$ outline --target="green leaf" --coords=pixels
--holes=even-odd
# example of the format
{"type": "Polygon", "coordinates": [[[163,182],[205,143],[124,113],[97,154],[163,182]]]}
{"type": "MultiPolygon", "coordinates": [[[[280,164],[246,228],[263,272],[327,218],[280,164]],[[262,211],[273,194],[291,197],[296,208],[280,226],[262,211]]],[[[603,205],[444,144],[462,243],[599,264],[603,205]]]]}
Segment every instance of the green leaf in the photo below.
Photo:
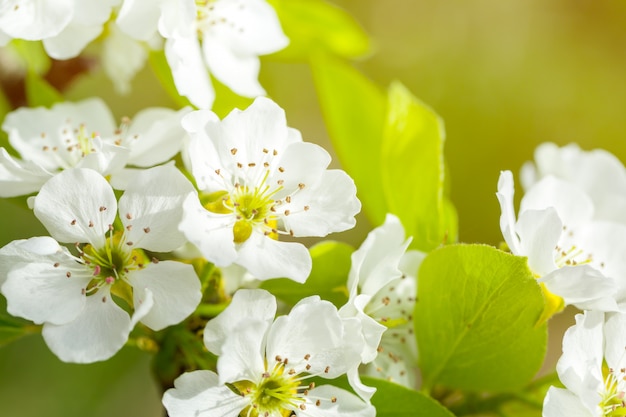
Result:
{"type": "Polygon", "coordinates": [[[26,96],[29,106],[33,107],[42,106],[49,107],[56,103],[64,101],[64,99],[60,92],[58,91],[39,75],[33,71],[29,71],[26,76],[25,80],[26,96]]]}
{"type": "Polygon", "coordinates": [[[339,307],[347,302],[348,291],[346,286],[351,263],[351,255],[354,250],[350,245],[341,242],[325,241],[310,247],[313,265],[311,274],[304,284],[297,283],[292,280],[284,278],[269,280],[262,283],[261,288],[268,290],[277,297],[293,306],[303,298],[313,295],[319,295],[322,299],[327,300],[339,307]]]}
{"type": "Polygon", "coordinates": [[[383,380],[364,376],[361,379],[365,385],[376,387],[377,390],[372,399],[372,404],[376,407],[377,417],[454,417],[454,415],[439,403],[430,397],[418,392],[397,384],[383,380]]]}
{"type": "Polygon", "coordinates": [[[429,389],[436,384],[471,391],[484,391],[501,392],[521,388],[531,380],[542,364],[547,344],[546,324],[537,325],[544,304],[540,289],[527,265],[526,258],[517,257],[486,245],[454,245],[435,250],[426,257],[421,266],[418,279],[418,299],[415,309],[415,329],[420,355],[419,360],[424,380],[424,388],[429,389]]]}
{"type": "Polygon", "coordinates": [[[317,55],[312,62],[313,73],[326,125],[334,147],[343,167],[355,181],[359,198],[363,205],[363,209],[373,225],[383,223],[387,210],[383,193],[380,154],[386,107],[385,97],[376,85],[349,65],[325,55],[317,55]]]}
{"type": "Polygon", "coordinates": [[[351,15],[338,7],[322,0],[269,0],[277,13],[284,32],[290,40],[289,46],[273,55],[278,58],[292,60],[306,60],[312,52],[322,50],[334,55],[347,58],[360,57],[370,52],[370,43],[367,35],[362,28],[351,15]]]}
{"type": "Polygon", "coordinates": [[[152,69],[157,78],[166,92],[180,108],[188,106],[194,107],[186,97],[180,95],[175,85],[169,64],[168,64],[163,50],[159,50],[157,51],[150,51],[148,59],[152,69]]]}
{"type": "Polygon", "coordinates": [[[416,98],[400,82],[393,82],[389,89],[389,105],[383,139],[381,163],[384,193],[390,211],[400,218],[408,234],[413,236],[412,246],[423,251],[429,251],[440,245],[450,236],[456,236],[456,222],[449,203],[444,204],[444,184],[445,174],[443,152],[445,133],[442,121],[434,111],[416,98]]]}
{"type": "Polygon", "coordinates": [[[27,70],[41,75],[47,73],[51,65],[51,61],[43,47],[43,43],[39,42],[28,41],[19,39],[15,39],[10,43],[10,47],[15,51],[22,61],[27,70]]]}

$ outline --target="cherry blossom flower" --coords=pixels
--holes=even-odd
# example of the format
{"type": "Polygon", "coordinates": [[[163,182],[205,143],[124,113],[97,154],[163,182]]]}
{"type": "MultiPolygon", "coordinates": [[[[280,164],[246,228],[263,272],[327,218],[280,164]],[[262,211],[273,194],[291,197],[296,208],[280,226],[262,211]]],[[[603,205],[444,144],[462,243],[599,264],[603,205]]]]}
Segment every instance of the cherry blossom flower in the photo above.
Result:
{"type": "Polygon", "coordinates": [[[113,7],[119,4],[120,0],[48,0],[44,1],[30,0],[5,0],[0,6],[0,30],[9,38],[23,39],[34,41],[42,40],[45,49],[49,56],[58,59],[67,59],[75,57],[84,49],[86,45],[101,34],[104,23],[109,20],[113,7]]]}
{"type": "Polygon", "coordinates": [[[626,415],[626,407],[623,402],[626,392],[626,315],[619,313],[607,313],[587,311],[576,316],[576,324],[566,331],[563,340],[563,354],[557,364],[557,373],[565,388],[550,387],[544,401],[543,417],[605,417],[626,415]]]}
{"type": "Polygon", "coordinates": [[[171,417],[229,417],[239,415],[255,417],[280,417],[293,414],[300,417],[340,416],[359,417],[374,417],[375,409],[351,393],[330,385],[317,386],[308,380],[314,376],[332,379],[342,375],[359,361],[358,322],[342,320],[333,305],[316,297],[306,298],[293,307],[289,314],[275,319],[276,301],[272,295],[262,290],[240,290],[235,295],[229,307],[215,319],[207,324],[204,334],[204,342],[209,350],[219,356],[217,364],[218,374],[208,371],[197,371],[183,374],[175,382],[175,387],[164,394],[163,403],[171,417]]]}
{"type": "Polygon", "coordinates": [[[546,176],[554,176],[579,188],[586,193],[594,204],[594,219],[618,222],[626,225],[626,170],[620,160],[610,153],[601,149],[585,151],[575,144],[559,147],[553,143],[542,143],[535,151],[535,162],[528,162],[523,166],[520,177],[522,185],[526,190],[546,176]]]}
{"type": "Polygon", "coordinates": [[[244,267],[258,279],[286,277],[302,282],[307,278],[311,268],[311,259],[307,249],[299,243],[277,240],[282,235],[297,237],[308,236],[321,236],[349,229],[355,225],[354,216],[361,210],[354,183],[343,170],[327,170],[331,158],[324,149],[315,144],[303,142],[298,131],[287,127],[284,113],[273,101],[260,97],[245,111],[235,110],[220,122],[211,111],[195,111],[183,118],[183,125],[191,137],[188,154],[192,172],[200,192],[199,196],[191,196],[184,202],[184,214],[180,229],[208,260],[221,267],[235,263],[244,267]]]}
{"type": "MultiPolygon", "coordinates": [[[[360,248],[352,254],[352,264],[348,280],[349,302],[339,310],[342,317],[357,317],[361,322],[364,349],[361,353],[361,361],[366,365],[361,368],[364,373],[390,380],[409,387],[416,388],[419,373],[417,367],[417,348],[414,337],[412,316],[415,304],[417,288],[416,279],[417,270],[425,254],[417,251],[407,251],[411,239],[405,239],[405,233],[402,225],[396,216],[388,214],[384,224],[370,232],[360,248]]],[[[362,397],[369,399],[374,392],[361,386],[356,368],[349,373],[351,384],[362,397]]]]}
{"type": "Polygon", "coordinates": [[[149,40],[157,32],[166,39],[165,52],[177,88],[180,94],[189,98],[190,102],[200,108],[211,108],[215,94],[207,70],[218,80],[239,95],[254,97],[266,94],[258,81],[260,65],[259,56],[282,50],[288,43],[274,9],[264,0],[125,0],[116,21],[122,30],[134,39],[149,40]]]}
{"type": "Polygon", "coordinates": [[[194,189],[187,179],[172,166],[161,166],[139,173],[121,198],[118,205],[112,188],[101,175],[92,170],[77,168],[66,170],[46,182],[34,200],[34,212],[53,237],[39,237],[13,242],[0,250],[0,270],[6,277],[1,289],[7,300],[8,313],[43,324],[42,334],[50,349],[63,361],[84,363],[108,359],[122,347],[135,324],[140,321],[155,331],[181,321],[195,309],[201,298],[200,285],[192,266],[174,261],[160,261],[148,257],[143,249],[155,252],[169,252],[186,241],[176,228],[181,216],[181,202],[194,189]],[[76,243],[77,255],[56,242],[76,243]],[[122,229],[118,230],[113,226],[119,206],[122,229]],[[135,310],[132,318],[126,312],[135,310]]]}
{"type": "Polygon", "coordinates": [[[180,125],[181,118],[189,110],[185,109],[178,112],[163,108],[149,108],[138,113],[132,121],[126,119],[117,128],[110,111],[100,99],[93,98],[76,103],[59,103],[50,108],[22,108],[8,114],[1,128],[8,134],[10,144],[22,156],[22,160],[12,157],[5,148],[0,148],[0,197],[10,197],[29,194],[37,191],[50,178],[61,170],[74,167],[92,169],[109,178],[116,187],[122,189],[132,174],[125,166],[145,168],[167,161],[179,151],[185,134],[180,125]]]}
{"type": "Polygon", "coordinates": [[[593,204],[590,198],[578,187],[552,176],[545,177],[526,192],[521,203],[518,219],[515,219],[513,199],[514,191],[511,171],[501,172],[497,194],[502,210],[500,225],[505,241],[513,254],[528,257],[528,265],[540,282],[549,291],[548,295],[556,295],[561,309],[564,304],[572,304],[582,309],[613,311],[626,306],[625,284],[621,278],[626,267],[623,254],[626,249],[623,238],[626,229],[623,225],[593,220],[593,204]]]}

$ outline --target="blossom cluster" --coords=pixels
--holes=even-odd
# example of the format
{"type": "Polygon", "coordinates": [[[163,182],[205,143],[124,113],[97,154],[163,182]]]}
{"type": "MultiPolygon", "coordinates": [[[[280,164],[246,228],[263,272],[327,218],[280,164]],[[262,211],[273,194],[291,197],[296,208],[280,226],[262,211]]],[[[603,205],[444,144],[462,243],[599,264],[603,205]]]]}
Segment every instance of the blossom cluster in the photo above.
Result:
{"type": "Polygon", "coordinates": [[[563,355],[557,364],[557,372],[565,388],[551,387],[545,399],[543,413],[544,417],[567,416],[614,416],[626,414],[624,376],[626,352],[626,303],[626,261],[623,255],[626,251],[624,212],[624,197],[626,193],[626,170],[620,161],[608,152],[600,150],[584,151],[574,144],[562,147],[546,142],[536,149],[534,162],[529,162],[522,168],[521,181],[525,191],[517,218],[514,212],[512,175],[509,171],[501,173],[497,194],[502,210],[500,225],[507,244],[514,254],[528,257],[528,264],[542,286],[547,301],[545,318],[559,311],[566,305],[573,305],[585,311],[576,317],[576,324],[568,330],[563,339],[563,355]]]}

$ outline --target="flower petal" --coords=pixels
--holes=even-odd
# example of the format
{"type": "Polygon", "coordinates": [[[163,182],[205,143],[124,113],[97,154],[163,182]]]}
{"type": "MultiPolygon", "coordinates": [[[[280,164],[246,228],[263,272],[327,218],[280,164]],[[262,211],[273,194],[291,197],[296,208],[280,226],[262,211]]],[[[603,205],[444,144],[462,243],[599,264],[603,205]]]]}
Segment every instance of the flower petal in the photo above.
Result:
{"type": "Polygon", "coordinates": [[[242,289],[235,293],[230,304],[222,313],[212,320],[207,323],[204,333],[204,342],[209,351],[219,356],[223,354],[223,345],[231,330],[238,328],[241,324],[253,319],[257,320],[263,323],[261,327],[266,331],[269,326],[273,322],[277,307],[275,297],[265,290],[250,290],[242,289]]]}
{"type": "Polygon", "coordinates": [[[7,300],[7,311],[12,315],[26,318],[38,324],[46,323],[63,324],[72,321],[80,314],[84,307],[86,298],[84,292],[91,278],[91,270],[87,267],[78,264],[68,257],[64,256],[59,252],[57,264],[51,258],[49,262],[35,262],[18,264],[10,270],[2,287],[2,292],[7,300]]]}
{"type": "Polygon", "coordinates": [[[140,321],[155,331],[180,322],[192,313],[198,305],[202,296],[200,289],[200,282],[196,275],[192,266],[174,261],[161,261],[156,264],[151,264],[142,269],[129,273],[128,278],[133,288],[133,296],[135,308],[143,304],[145,299],[145,289],[149,289],[154,303],[153,307],[140,321]]]}
{"type": "Polygon", "coordinates": [[[544,400],[542,416],[547,417],[595,417],[594,413],[584,407],[579,397],[570,391],[562,388],[558,388],[551,386],[544,400]]]}
{"type": "Polygon", "coordinates": [[[128,184],[124,195],[120,198],[119,205],[120,217],[126,230],[125,234],[127,242],[132,242],[132,246],[158,252],[167,252],[175,249],[184,244],[186,240],[183,234],[178,230],[178,226],[182,219],[183,213],[183,202],[189,196],[193,196],[193,186],[178,169],[172,166],[165,165],[138,172],[134,177],[132,183],[128,184]]]}
{"type": "Polygon", "coordinates": [[[582,309],[589,309],[601,311],[617,311],[618,309],[615,298],[617,286],[614,280],[605,276],[601,273],[588,265],[579,265],[575,266],[567,266],[557,269],[538,280],[540,282],[545,284],[547,289],[552,293],[562,298],[569,305],[574,305],[582,309]]]}
{"type": "Polygon", "coordinates": [[[553,271],[556,267],[554,257],[556,248],[563,232],[561,220],[553,207],[549,207],[541,210],[528,210],[521,213],[515,228],[520,240],[518,255],[527,256],[529,266],[534,273],[541,276],[553,271]]]}
{"type": "Polygon", "coordinates": [[[268,363],[266,366],[264,353],[266,331],[265,322],[250,317],[247,321],[240,322],[237,327],[231,330],[225,339],[222,348],[222,353],[219,357],[217,363],[217,367],[220,383],[235,382],[244,380],[257,381],[267,369],[272,367],[273,363],[268,363]]]}
{"type": "Polygon", "coordinates": [[[295,408],[295,414],[299,417],[372,417],[376,415],[375,407],[363,401],[353,394],[345,390],[329,385],[322,385],[309,391],[310,402],[307,402],[305,410],[295,408]],[[318,398],[322,399],[319,406],[311,399],[318,398]]]}
{"type": "Polygon", "coordinates": [[[285,277],[301,283],[305,282],[311,272],[312,266],[311,256],[305,246],[296,242],[289,242],[277,241],[258,232],[253,232],[249,238],[238,247],[238,257],[235,262],[240,265],[246,268],[252,275],[261,280],[280,277],[285,277]]]}
{"type": "Polygon", "coordinates": [[[13,158],[4,148],[0,148],[0,197],[4,198],[25,195],[38,191],[41,187],[51,176],[51,174],[37,165],[29,161],[19,161],[13,158]]]}
{"type": "Polygon", "coordinates": [[[198,417],[204,413],[214,417],[237,417],[240,411],[248,405],[249,399],[236,394],[227,387],[220,384],[216,373],[209,371],[196,371],[184,373],[174,381],[174,387],[165,392],[162,401],[170,417],[198,417]]]}
{"type": "Polygon", "coordinates": [[[130,318],[127,313],[114,303],[106,286],[97,293],[86,298],[85,308],[76,319],[66,324],[58,325],[46,323],[43,328],[42,333],[45,341],[51,350],[64,362],[89,363],[108,359],[123,347],[128,338],[130,327],[130,318]]]}
{"type": "Polygon", "coordinates": [[[179,94],[188,98],[192,104],[201,109],[210,109],[216,96],[203,62],[199,44],[197,39],[193,38],[179,38],[173,39],[171,38],[166,40],[165,47],[165,52],[166,58],[172,72],[172,75],[179,94]]]}
{"type": "Polygon", "coordinates": [[[0,15],[0,26],[5,33],[14,38],[29,40],[40,40],[57,34],[69,23],[73,16],[74,10],[74,2],[70,0],[42,1],[32,0],[10,0],[3,5],[0,15]]]}
{"type": "Polygon", "coordinates": [[[500,224],[500,228],[506,243],[510,249],[514,254],[519,255],[522,253],[519,238],[515,232],[515,227],[516,221],[514,203],[514,185],[512,171],[501,171],[498,183],[498,190],[496,194],[498,200],[501,208],[500,224]]]}
{"type": "Polygon", "coordinates": [[[105,235],[116,216],[117,201],[111,187],[101,175],[92,170],[86,169],[70,169],[62,172],[49,180],[41,189],[34,202],[34,212],[36,216],[44,225],[55,239],[61,242],[88,242],[98,248],[103,246],[105,241],[105,235]]]}

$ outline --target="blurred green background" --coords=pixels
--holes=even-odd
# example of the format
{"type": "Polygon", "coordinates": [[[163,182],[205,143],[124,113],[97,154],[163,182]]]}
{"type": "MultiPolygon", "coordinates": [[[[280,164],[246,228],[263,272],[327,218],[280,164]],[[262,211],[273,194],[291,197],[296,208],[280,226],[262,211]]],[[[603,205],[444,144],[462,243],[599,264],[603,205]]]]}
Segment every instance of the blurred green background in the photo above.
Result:
{"type": "MultiPolygon", "coordinates": [[[[453,201],[459,212],[460,241],[496,244],[501,240],[498,224],[499,208],[494,194],[500,169],[511,169],[516,174],[523,162],[532,158],[534,147],[545,140],[563,145],[575,141],[585,149],[604,148],[626,160],[626,4],[622,1],[580,0],[469,1],[358,0],[338,0],[334,2],[352,13],[370,35],[375,45],[370,56],[354,65],[384,89],[394,78],[403,82],[414,94],[435,109],[445,121],[447,133],[446,151],[451,177],[453,201]]],[[[127,348],[109,362],[85,366],[62,364],[47,349],[39,336],[32,336],[0,349],[0,415],[10,417],[159,416],[159,392],[150,377],[149,356],[127,348]]],[[[262,62],[261,81],[272,98],[285,108],[290,125],[301,130],[305,139],[329,146],[309,68],[305,63],[283,62],[268,56],[262,62]]],[[[78,99],[99,93],[111,106],[116,116],[132,115],[145,106],[173,104],[158,87],[148,68],[135,80],[131,96],[119,97],[99,70],[90,78],[77,80],[66,93],[69,98],[78,99]]],[[[34,216],[14,201],[1,201],[2,225],[1,244],[43,233],[34,216]]],[[[358,230],[344,237],[357,246],[371,227],[363,220],[358,230]]]]}

